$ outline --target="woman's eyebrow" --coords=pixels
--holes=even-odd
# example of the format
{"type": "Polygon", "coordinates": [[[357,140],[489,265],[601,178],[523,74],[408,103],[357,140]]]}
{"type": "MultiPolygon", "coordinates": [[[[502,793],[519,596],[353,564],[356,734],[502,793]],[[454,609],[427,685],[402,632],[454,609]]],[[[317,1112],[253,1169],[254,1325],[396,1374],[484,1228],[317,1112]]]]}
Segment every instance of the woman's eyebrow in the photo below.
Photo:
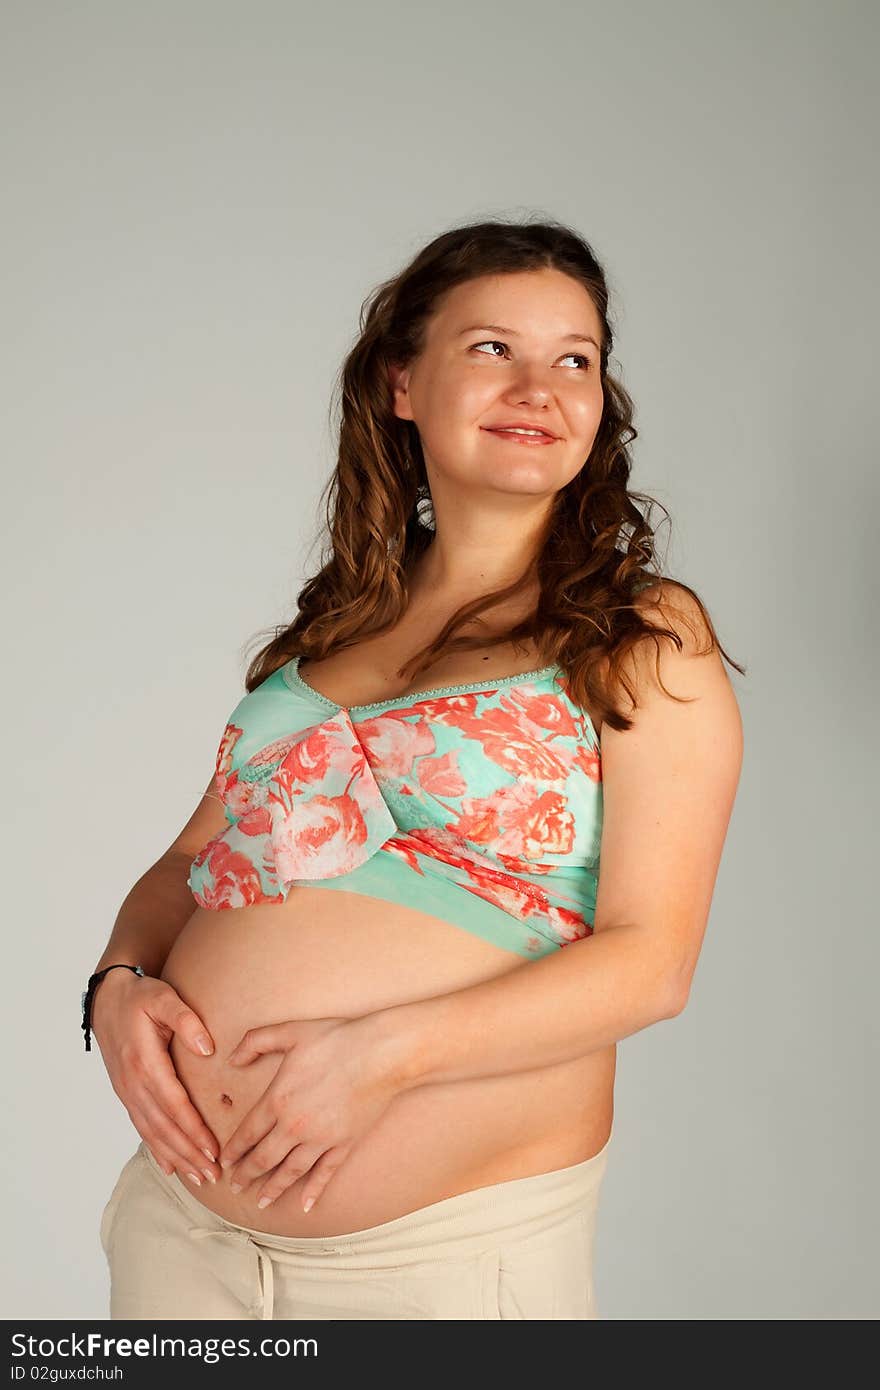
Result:
{"type": "MultiPolygon", "coordinates": [[[[476,324],[459,330],[456,336],[462,336],[467,333],[478,331],[489,331],[503,333],[512,336],[519,336],[516,330],[498,325],[488,324],[476,324]]],[[[566,335],[561,335],[561,341],[588,342],[599,348],[599,344],[590,336],[573,333],[566,335]]]]}

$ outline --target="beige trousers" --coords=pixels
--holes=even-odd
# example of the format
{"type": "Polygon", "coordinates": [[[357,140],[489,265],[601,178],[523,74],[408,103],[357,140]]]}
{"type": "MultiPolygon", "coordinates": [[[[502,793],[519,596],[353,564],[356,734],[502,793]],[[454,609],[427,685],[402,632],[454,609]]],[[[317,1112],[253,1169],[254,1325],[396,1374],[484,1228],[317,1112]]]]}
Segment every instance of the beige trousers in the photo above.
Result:
{"type": "Polygon", "coordinates": [[[100,1240],[110,1268],[110,1319],[373,1319],[396,1320],[598,1319],[593,1283],[593,1241],[599,1192],[612,1138],[611,1134],[602,1151],[574,1166],[473,1189],[372,1227],[336,1236],[290,1237],[270,1234],[228,1222],[206,1208],[176,1175],[166,1176],[143,1141],[122,1170],[101,1217],[100,1240]]]}

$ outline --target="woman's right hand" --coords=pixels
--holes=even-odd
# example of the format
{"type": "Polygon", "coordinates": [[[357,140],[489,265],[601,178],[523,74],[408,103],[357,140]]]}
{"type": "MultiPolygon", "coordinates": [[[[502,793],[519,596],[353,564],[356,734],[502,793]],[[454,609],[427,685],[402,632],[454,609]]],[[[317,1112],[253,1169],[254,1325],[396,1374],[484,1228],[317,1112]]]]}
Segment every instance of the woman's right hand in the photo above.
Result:
{"type": "Polygon", "coordinates": [[[124,970],[113,970],[100,983],[93,998],[91,1030],[98,1043],[113,1089],[124,1105],[133,1124],[167,1175],[179,1168],[186,1173],[203,1174],[214,1182],[222,1175],[216,1159],[221,1146],[203,1120],[178,1077],[168,1049],[175,1032],[198,1057],[206,1055],[196,1041],[205,1036],[213,1052],[213,1040],[198,1015],[182,999],[170,984],[153,976],[137,977],[124,970]]]}

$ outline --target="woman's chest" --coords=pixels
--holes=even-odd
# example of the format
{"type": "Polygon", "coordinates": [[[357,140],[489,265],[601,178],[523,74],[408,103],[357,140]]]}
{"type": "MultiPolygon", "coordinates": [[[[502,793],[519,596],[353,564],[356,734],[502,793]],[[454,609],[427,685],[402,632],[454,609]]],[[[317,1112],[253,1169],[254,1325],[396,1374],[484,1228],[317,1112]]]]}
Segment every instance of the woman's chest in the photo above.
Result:
{"type": "Polygon", "coordinates": [[[342,707],[358,709],[374,703],[383,704],[391,700],[415,697],[422,691],[464,685],[473,685],[530,672],[542,666],[543,660],[531,642],[501,644],[445,653],[420,670],[414,671],[408,665],[442,626],[427,618],[419,622],[409,619],[399,624],[390,632],[367,638],[321,659],[303,658],[299,664],[299,673],[305,681],[329,700],[342,707]]]}

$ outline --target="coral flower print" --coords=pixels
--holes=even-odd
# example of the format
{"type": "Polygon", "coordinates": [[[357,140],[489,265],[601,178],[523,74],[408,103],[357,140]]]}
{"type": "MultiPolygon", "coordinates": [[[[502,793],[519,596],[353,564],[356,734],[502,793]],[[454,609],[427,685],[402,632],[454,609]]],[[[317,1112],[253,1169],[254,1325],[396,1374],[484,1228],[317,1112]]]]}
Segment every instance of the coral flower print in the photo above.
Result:
{"type": "Polygon", "coordinates": [[[381,766],[384,777],[399,778],[411,775],[415,758],[421,758],[435,751],[435,740],[429,725],[423,717],[411,722],[390,715],[361,722],[358,727],[357,734],[371,763],[381,766]]]}
{"type": "Polygon", "coordinates": [[[194,867],[208,866],[210,875],[207,886],[202,892],[193,891],[199,906],[210,908],[249,906],[259,901],[262,895],[259,876],[248,856],[234,851],[221,839],[212,840],[200,853],[194,863],[194,867]]]}
{"type": "Polygon", "coordinates": [[[467,790],[467,783],[457,764],[457,755],[453,750],[438,757],[424,758],[419,762],[417,773],[419,784],[427,792],[440,797],[462,797],[467,790]]]}
{"type": "Polygon", "coordinates": [[[532,958],[576,941],[591,933],[596,901],[602,819],[601,761],[598,740],[588,716],[571,702],[553,667],[528,679],[511,677],[480,689],[457,689],[401,698],[349,710],[332,703],[298,678],[296,657],[243,697],[225,725],[217,754],[215,782],[230,824],[193,860],[188,881],[198,904],[211,909],[284,901],[298,884],[319,884],[421,907],[532,958]]]}
{"type": "Polygon", "coordinates": [[[227,778],[232,767],[234,746],[243,733],[242,728],[237,726],[230,721],[226,726],[222,735],[217,753],[215,771],[215,783],[219,795],[224,796],[227,778]]]}
{"type": "Polygon", "coordinates": [[[350,796],[328,797],[318,794],[297,805],[295,814],[279,816],[273,828],[272,837],[276,870],[285,879],[319,879],[349,872],[363,860],[362,848],[367,840],[367,825],[356,800],[350,796]]]}

